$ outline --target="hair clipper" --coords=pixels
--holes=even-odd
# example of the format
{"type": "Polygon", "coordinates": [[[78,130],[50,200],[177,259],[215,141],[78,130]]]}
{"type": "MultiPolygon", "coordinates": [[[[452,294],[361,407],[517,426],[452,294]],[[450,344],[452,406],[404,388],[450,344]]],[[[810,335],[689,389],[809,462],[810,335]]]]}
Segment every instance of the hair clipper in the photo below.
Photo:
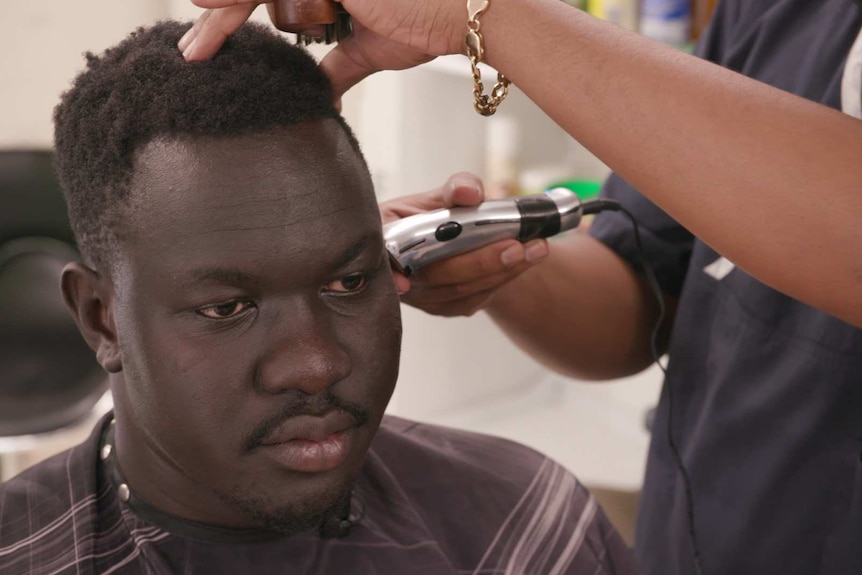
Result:
{"type": "Polygon", "coordinates": [[[544,193],[502,200],[491,200],[472,207],[459,207],[439,210],[407,217],[390,223],[383,227],[385,246],[395,267],[408,277],[418,269],[430,263],[482,247],[500,240],[510,238],[524,242],[538,238],[546,238],[579,226],[583,213],[583,206],[577,195],[564,188],[555,188],[544,193]]]}

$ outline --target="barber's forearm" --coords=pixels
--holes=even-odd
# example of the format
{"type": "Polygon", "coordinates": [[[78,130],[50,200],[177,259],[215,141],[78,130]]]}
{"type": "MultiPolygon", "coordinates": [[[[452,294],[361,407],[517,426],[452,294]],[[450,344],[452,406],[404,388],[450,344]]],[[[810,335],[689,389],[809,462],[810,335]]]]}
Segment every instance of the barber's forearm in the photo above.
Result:
{"type": "Polygon", "coordinates": [[[501,289],[494,297],[487,310],[494,320],[520,348],[548,367],[566,375],[583,379],[608,379],[630,375],[647,367],[652,360],[648,338],[656,318],[656,307],[654,298],[632,268],[608,248],[593,238],[577,232],[551,243],[550,254],[546,260],[501,289]]]}
{"type": "Polygon", "coordinates": [[[556,0],[494,0],[482,20],[488,62],[502,71],[558,123],[605,162],[704,241],[762,281],[794,297],[856,325],[862,326],[862,224],[862,194],[859,190],[862,179],[862,122],[657,44],[590,17],[556,0]]]}

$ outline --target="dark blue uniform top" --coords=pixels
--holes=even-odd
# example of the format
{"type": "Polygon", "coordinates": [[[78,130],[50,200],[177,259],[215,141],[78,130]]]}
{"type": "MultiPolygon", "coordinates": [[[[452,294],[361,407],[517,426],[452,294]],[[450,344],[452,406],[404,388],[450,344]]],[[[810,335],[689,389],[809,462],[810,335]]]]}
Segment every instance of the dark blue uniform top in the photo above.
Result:
{"type": "MultiPolygon", "coordinates": [[[[673,432],[692,480],[696,526],[706,574],[765,575],[862,573],[862,331],[771,289],[725,261],[708,269],[721,257],[616,176],[610,177],[603,194],[622,202],[640,221],[647,253],[665,292],[680,297],[669,349],[669,374],[657,413],[636,534],[636,552],[645,575],[693,574],[683,486],[667,443],[668,385],[674,388],[673,432]]],[[[699,55],[756,79],[835,108],[841,108],[841,80],[847,56],[862,27],[859,5],[851,0],[721,0],[712,26],[699,48],[699,55]]],[[[615,212],[599,215],[590,232],[632,263],[636,262],[630,223],[615,212]]],[[[830,189],[800,190],[814,202],[830,202],[830,189]]],[[[816,240],[818,228],[799,229],[816,240]]],[[[793,253],[787,253],[787,265],[793,265],[793,253]]]]}

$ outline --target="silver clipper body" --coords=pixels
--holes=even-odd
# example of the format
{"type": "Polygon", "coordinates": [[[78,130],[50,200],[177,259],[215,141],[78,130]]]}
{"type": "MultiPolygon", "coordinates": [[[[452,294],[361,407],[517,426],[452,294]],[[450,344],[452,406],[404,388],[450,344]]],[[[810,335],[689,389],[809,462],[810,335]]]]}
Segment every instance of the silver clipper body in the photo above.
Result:
{"type": "Polygon", "coordinates": [[[565,188],[556,188],[545,193],[502,200],[490,200],[476,206],[443,209],[407,217],[385,225],[383,231],[385,246],[395,267],[408,277],[418,269],[430,263],[479,248],[503,239],[516,239],[523,242],[538,238],[546,238],[578,226],[582,216],[582,204],[577,196],[565,188]]]}

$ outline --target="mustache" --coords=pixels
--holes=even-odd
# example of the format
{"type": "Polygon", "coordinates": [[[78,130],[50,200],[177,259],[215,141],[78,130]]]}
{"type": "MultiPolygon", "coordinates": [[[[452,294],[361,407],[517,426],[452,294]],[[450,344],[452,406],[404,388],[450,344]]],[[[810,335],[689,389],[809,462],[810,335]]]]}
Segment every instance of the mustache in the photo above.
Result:
{"type": "Polygon", "coordinates": [[[278,412],[267,418],[252,430],[245,438],[245,449],[250,451],[261,445],[263,441],[281,425],[286,421],[299,416],[322,416],[331,411],[337,410],[345,412],[352,416],[355,421],[354,427],[360,427],[368,422],[370,418],[369,411],[355,403],[341,398],[328,391],[311,397],[293,396],[286,402],[278,412]]]}

